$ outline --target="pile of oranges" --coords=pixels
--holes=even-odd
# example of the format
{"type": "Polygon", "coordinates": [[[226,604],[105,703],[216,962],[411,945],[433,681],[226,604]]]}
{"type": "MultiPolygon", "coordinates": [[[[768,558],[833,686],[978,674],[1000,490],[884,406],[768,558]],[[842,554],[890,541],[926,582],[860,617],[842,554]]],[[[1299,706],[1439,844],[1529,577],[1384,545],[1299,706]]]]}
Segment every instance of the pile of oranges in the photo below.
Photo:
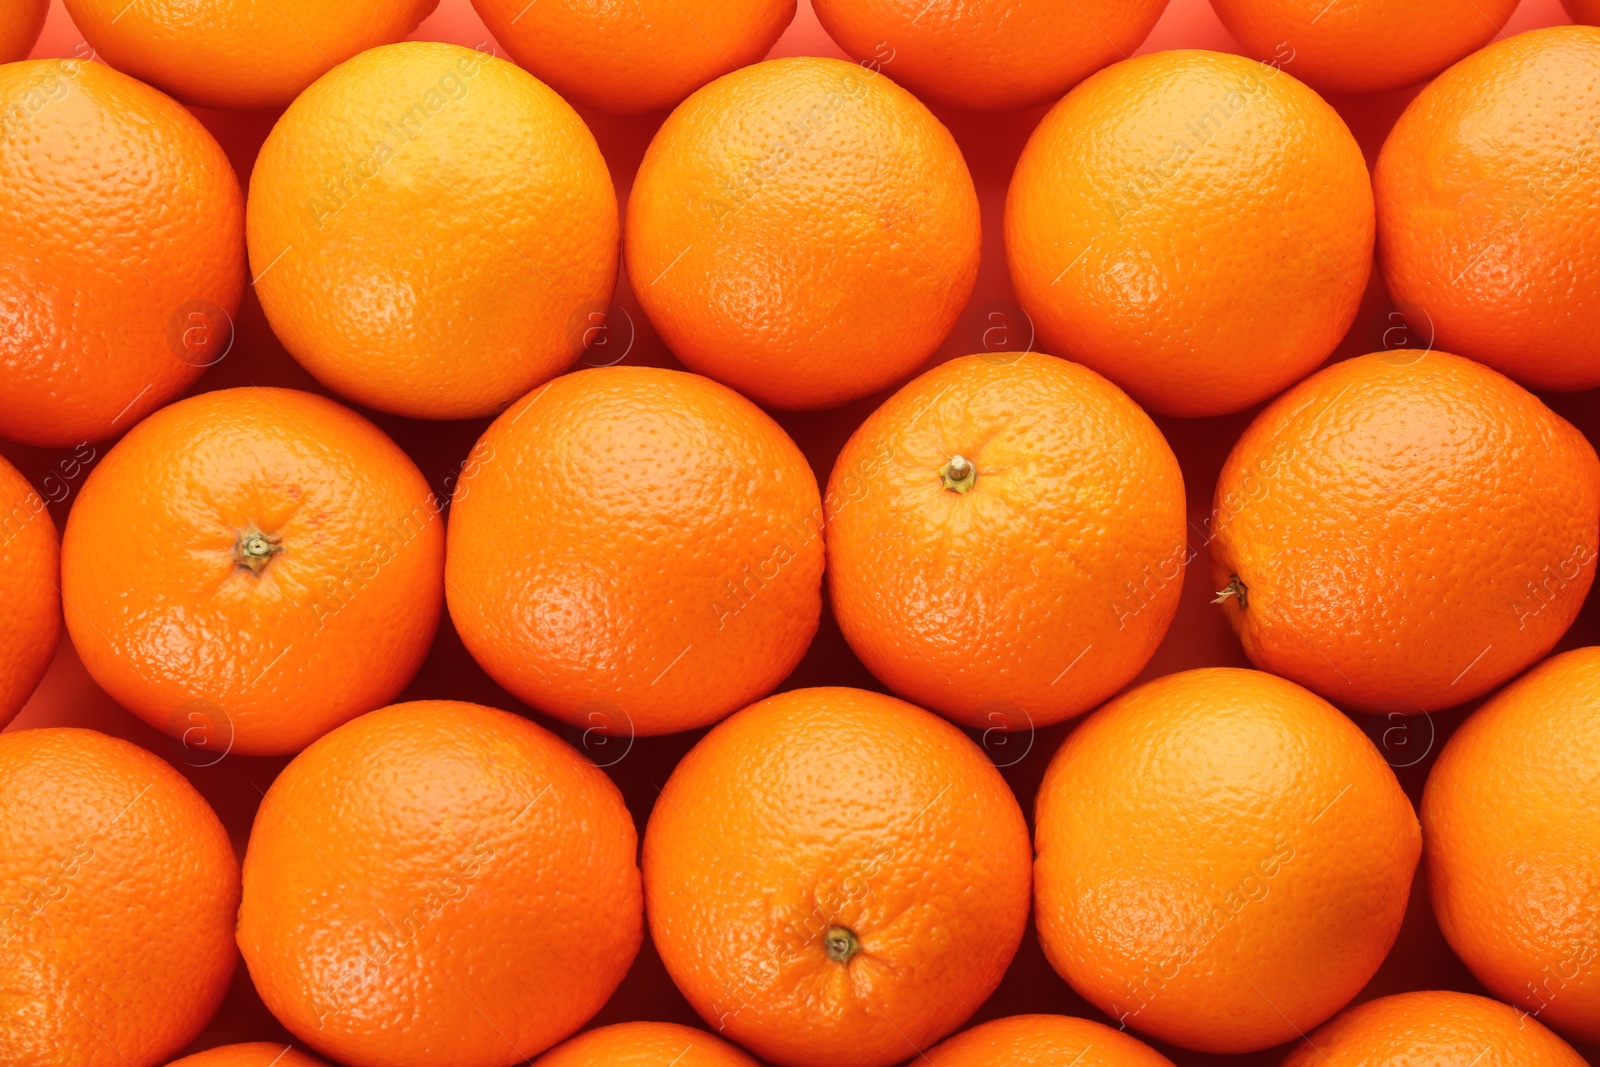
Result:
{"type": "Polygon", "coordinates": [[[1600,1033],[1600,647],[1573,647],[1600,553],[1600,460],[1588,436],[1600,371],[1600,4],[1566,0],[1573,23],[1506,35],[1518,0],[1211,0],[1242,52],[1139,51],[1167,0],[810,0],[844,58],[766,57],[797,15],[796,0],[471,0],[495,43],[408,41],[439,0],[62,0],[83,41],[70,58],[29,59],[50,5],[13,0],[0,13],[0,439],[39,484],[0,458],[0,727],[19,716],[68,637],[75,667],[131,716],[113,731],[38,725],[0,733],[0,1064],[4,1067],[891,1067],[1171,1067],[1173,1060],[1310,1067],[1581,1067],[1600,1033]],[[956,127],[1030,127],[992,233],[956,127]],[[1435,924],[1465,971],[1408,984],[1379,969],[1417,946],[1435,924]],[[954,342],[1003,263],[1011,278],[1003,344],[954,342]],[[1238,645],[1158,656],[1180,612],[1227,621],[1238,645]],[[1393,130],[1358,140],[1336,106],[1386,93],[1393,130]],[[1002,980],[1032,954],[1070,985],[1012,997],[1002,980]],[[246,837],[215,787],[237,769],[246,837]],[[627,358],[633,333],[660,339],[662,359],[627,358]],[[641,966],[663,971],[666,1000],[636,988],[641,966]],[[1385,341],[1361,344],[1362,323],[1387,308],[1385,341]],[[625,129],[654,133],[623,167],[625,129]]]}

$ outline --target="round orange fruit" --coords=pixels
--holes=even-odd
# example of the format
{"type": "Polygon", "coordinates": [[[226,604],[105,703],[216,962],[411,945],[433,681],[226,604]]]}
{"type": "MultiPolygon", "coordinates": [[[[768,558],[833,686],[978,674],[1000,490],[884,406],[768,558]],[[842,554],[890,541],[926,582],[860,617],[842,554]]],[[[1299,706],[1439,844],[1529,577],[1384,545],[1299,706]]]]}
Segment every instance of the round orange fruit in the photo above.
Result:
{"type": "Polygon", "coordinates": [[[1038,793],[1036,816],[1036,923],[1047,958],[1075,990],[1118,1023],[1199,1052],[1236,1053],[1266,1048],[1301,1034],[1342,1008],[1376,972],[1397,936],[1422,845],[1417,820],[1391,769],[1358,727],[1319,697],[1278,676],[1232,668],[1208,668],[1166,676],[1119,697],[1087,719],[1053,757],[1038,793]]]}
{"type": "Polygon", "coordinates": [[[87,479],[69,517],[62,546],[62,587],[69,633],[87,671],[115,700],[154,726],[212,751],[261,754],[294,753],[330,728],[394,698],[421,666],[442,610],[444,535],[437,502],[410,458],[374,425],[328,399],[290,390],[250,387],[202,394],[169,406],[144,421],[107,453],[87,479]]]}
{"type": "Polygon", "coordinates": [[[253,1042],[218,1047],[174,1061],[167,1067],[328,1067],[322,1061],[281,1043],[271,1042],[253,1042]]]}
{"type": "Polygon", "coordinates": [[[901,695],[970,727],[1016,730],[1053,723],[1090,709],[1127,684],[1153,655],[1176,610],[1187,557],[1183,477],[1172,451],[1153,422],[1119,388],[1084,367],[1042,354],[960,357],[924,374],[902,388],[860,426],[841,451],[829,484],[828,572],[831,603],[841,630],[864,665],[901,695]]]}
{"type": "Polygon", "coordinates": [[[1583,1042],[1600,1043],[1600,842],[1592,821],[1600,800],[1600,647],[1570,651],[1540,664],[1485,703],[1453,735],[1431,771],[1421,807],[1434,911],[1448,943],[1490,991],[1583,1042]]]}
{"type": "Polygon", "coordinates": [[[1249,55],[1264,60],[1276,60],[1318,91],[1333,93],[1365,93],[1398,88],[1424,81],[1498,35],[1520,0],[1413,0],[1404,4],[1365,0],[1211,0],[1217,15],[1249,55]]]}
{"type": "Polygon", "coordinates": [[[794,18],[796,0],[699,0],[689,5],[668,0],[636,0],[627,4],[595,5],[579,0],[473,0],[473,8],[514,60],[576,104],[612,113],[632,114],[671,108],[705,83],[764,57],[794,18]]]}
{"type": "Polygon", "coordinates": [[[628,1022],[585,1032],[540,1057],[533,1067],[760,1067],[754,1060],[727,1042],[704,1031],[672,1023],[650,1022],[628,1022]]]}
{"type": "Polygon", "coordinates": [[[1595,117],[1600,111],[1600,28],[1565,26],[1533,31],[1490,45],[1453,66],[1423,90],[1400,117],[1381,150],[1374,173],[1381,267],[1390,291],[1413,329],[1443,348],[1489,364],[1533,389],[1578,390],[1600,386],[1600,293],[1591,282],[1600,268],[1600,166],[1600,127],[1595,117]]]}
{"type": "Polygon", "coordinates": [[[437,0],[212,0],[200,4],[182,0],[62,0],[80,32],[104,61],[189,103],[210,108],[259,109],[283,107],[328,69],[366,49],[404,39],[437,6],[437,0]]]}
{"type": "Polygon", "coordinates": [[[157,1067],[199,1035],[221,1003],[237,963],[232,937],[240,890],[239,868],[225,829],[200,794],[169,765],[143,749],[93,731],[61,728],[0,733],[0,1000],[0,1062],[12,1067],[157,1067]]]}
{"type": "Polygon", "coordinates": [[[1581,433],[1516,384],[1478,363],[1440,352],[1366,355],[1333,365],[1283,395],[1256,418],[1224,463],[1209,524],[1217,599],[1255,665],[1300,682],[1345,707],[1411,714],[1459,704],[1489,691],[1545,655],[1574,620],[1594,577],[1600,509],[1600,461],[1581,433]]]}
{"type": "Polygon", "coordinates": [[[493,678],[520,699],[575,725],[615,734],[665,734],[707,725],[773,690],[801,660],[819,624],[824,558],[821,503],[815,477],[800,450],[770,417],[732,390],[697,375],[653,367],[592,368],[559,378],[524,399],[493,423],[473,452],[480,460],[454,491],[445,578],[451,617],[467,649],[493,678]]]}
{"type": "Polygon", "coordinates": [[[307,1044],[348,1067],[499,1067],[524,1061],[572,1033],[602,1006],[625,974],[641,944],[643,919],[634,825],[620,794],[604,773],[546,730],[504,711],[448,700],[395,705],[362,716],[320,739],[289,764],[263,797],[246,853],[237,938],[256,988],[273,1015],[307,1044]]]}
{"type": "Polygon", "coordinates": [[[951,1037],[918,1059],[930,1067],[1120,1067],[1173,1067],[1170,1060],[1128,1035],[1087,1019],[1055,1015],[1021,1015],[993,1020],[951,1037]]]}
{"type": "Polygon", "coordinates": [[[13,62],[24,59],[31,50],[42,30],[49,8],[49,0],[12,0],[0,14],[0,64],[13,62]]]}
{"type": "Polygon", "coordinates": [[[221,147],[187,110],[163,94],[98,63],[50,58],[0,66],[0,99],[12,102],[0,119],[0,185],[6,192],[0,219],[0,323],[0,435],[38,446],[66,446],[119,434],[180,393],[227,353],[245,280],[244,203],[236,176],[221,147]]]}
{"type": "Polygon", "coordinates": [[[1416,991],[1385,997],[1355,1006],[1302,1041],[1283,1063],[1282,1067],[1372,1067],[1376,1064],[1436,1067],[1586,1067],[1587,1061],[1535,1019],[1507,1005],[1478,996],[1452,991],[1416,991]]]}
{"type": "Polygon", "coordinates": [[[1273,65],[1205,51],[1167,51],[1115,64],[1083,82],[1050,111],[1029,139],[1013,175],[1005,209],[1005,243],[1013,284],[1044,348],[1102,372],[1148,408],[1169,415],[1204,416],[1236,411],[1270,397],[1315,369],[1333,350],[1354,320],[1371,269],[1374,227],[1371,185],[1361,150],[1338,114],[1315,93],[1273,65]]]}
{"type": "Polygon", "coordinates": [[[818,20],[841,48],[857,60],[879,66],[923,99],[959,108],[987,111],[1012,111],[1052,101],[1089,74],[1137,50],[1165,11],[1167,0],[1078,0],[1065,4],[1050,0],[993,0],[905,3],[898,0],[813,0],[818,20]]]}
{"type": "Polygon", "coordinates": [[[251,177],[246,229],[256,289],[273,330],[294,357],[328,387],[367,406],[416,418],[457,419],[493,414],[572,363],[612,293],[617,268],[618,222],[615,192],[597,143],[578,115],[553,91],[513,64],[456,45],[417,42],[378,47],[349,60],[315,82],[283,114],[262,147],[251,177]]]}
{"type": "Polygon", "coordinates": [[[0,456],[0,729],[7,725],[28,700],[49,667],[63,627],[59,585],[59,540],[45,501],[11,464],[0,456]]]}
{"type": "Polygon", "coordinates": [[[864,396],[906,377],[934,352],[955,323],[975,283],[980,251],[979,206],[971,177],[952,134],[914,97],[875,70],[833,59],[798,57],[763,62],[724,76],[695,93],[667,118],[644,155],[628,202],[625,262],[635,294],[662,338],[685,365],[730,385],[764,406],[785,409],[822,409],[864,396]]]}
{"type": "Polygon", "coordinates": [[[982,751],[950,723],[891,697],[841,687],[784,692],[741,711],[713,729],[679,762],[654,807],[645,836],[642,867],[652,940],[676,986],[709,1024],[767,1061],[785,1067],[882,1067],[905,1060],[958,1027],[994,991],[1020,943],[1029,910],[1029,852],[1026,823],[1009,788],[982,751]]]}

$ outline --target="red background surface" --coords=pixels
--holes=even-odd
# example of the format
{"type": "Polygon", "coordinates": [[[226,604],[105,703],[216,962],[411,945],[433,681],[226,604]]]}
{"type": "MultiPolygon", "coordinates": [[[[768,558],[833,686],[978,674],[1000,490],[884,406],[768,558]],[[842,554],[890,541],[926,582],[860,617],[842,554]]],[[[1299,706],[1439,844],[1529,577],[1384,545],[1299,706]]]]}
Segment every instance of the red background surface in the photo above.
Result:
{"type": "MultiPolygon", "coordinates": [[[[213,757],[186,751],[115,704],[90,680],[65,637],[47,677],[10,729],[65,725],[91,727],[138,743],[176,764],[216,808],[241,857],[260,796],[288,759],[229,756],[210,766],[191,766],[213,757]]],[[[1004,115],[974,115],[934,108],[959,141],[977,185],[983,212],[983,261],[972,304],[931,363],[988,347],[1027,347],[1029,328],[1015,305],[1003,255],[1001,216],[1006,187],[1020,150],[1045,108],[1004,115]],[[998,323],[1011,332],[1005,337],[983,332],[998,323]]],[[[1172,629],[1139,680],[1206,665],[1248,665],[1221,613],[1210,605],[1209,564],[1202,524],[1224,456],[1257,409],[1231,416],[1198,420],[1157,419],[1180,459],[1188,492],[1192,548],[1196,549],[1172,629]]],[[[1445,988],[1483,992],[1438,933],[1419,877],[1402,931],[1390,957],[1358,999],[1417,989],[1445,988]]],[[[276,342],[252,293],[246,294],[232,351],[199,382],[194,392],[251,384],[284,386],[326,393],[276,342]]],[[[517,703],[472,662],[446,616],[428,659],[401,699],[461,699],[517,710],[583,746],[581,735],[517,703]]],[[[622,789],[642,835],[658,787],[703,731],[667,737],[586,745],[622,789]]],[[[1027,1012],[1057,1012],[1105,1020],[1050,970],[1031,930],[1003,983],[973,1021],[1027,1012]]],[[[1414,804],[1439,747],[1472,708],[1402,719],[1354,716],[1391,761],[1414,804]]],[[[488,420],[428,423],[365,411],[407,450],[441,497],[488,420]]],[[[625,981],[591,1026],[640,1019],[699,1023],[647,943],[625,981]]],[[[83,479],[111,442],[78,449],[44,450],[0,442],[0,449],[48,498],[59,530],[83,479]]],[[[990,751],[1029,817],[1044,768],[1072,724],[1030,734],[974,736],[990,751]]],[[[293,1039],[262,1006],[241,963],[223,1009],[190,1051],[244,1040],[293,1039]]],[[[829,412],[778,415],[825,481],[842,442],[887,393],[829,412]]],[[[1204,0],[1174,0],[1141,51],[1190,48],[1240,51],[1204,0]]],[[[664,115],[622,119],[585,111],[624,203],[643,152],[664,115]]],[[[829,684],[882,689],[856,660],[825,612],[821,630],[803,662],[781,688],[829,684]]],[[[628,363],[677,366],[640,311],[624,276],[619,285],[609,345],[589,361],[611,363],[624,346],[628,363]]],[[[1376,272],[1356,322],[1334,359],[1384,348],[1427,345],[1397,318],[1376,272]]],[[[277,114],[195,111],[230,154],[243,182],[277,114]]],[[[1333,99],[1372,161],[1392,123],[1417,91],[1409,89],[1367,97],[1333,99]]],[[[466,0],[441,0],[438,10],[412,36],[479,47],[494,42],[466,0]]],[[[801,0],[798,15],[771,55],[843,55],[817,24],[808,0],[801,0]]],[[[82,39],[57,0],[34,56],[72,56],[82,39]]],[[[1553,407],[1600,443],[1600,414],[1594,393],[1546,396],[1553,407]]],[[[1557,0],[1525,0],[1504,31],[1508,34],[1569,21],[1557,0]]],[[[1201,1056],[1154,1043],[1180,1065],[1277,1065],[1287,1047],[1241,1056],[1201,1056]]],[[[1589,600],[1560,649],[1600,643],[1599,592],[1589,600]]],[[[1579,1047],[1591,1063],[1600,1064],[1600,1047],[1579,1047]]]]}

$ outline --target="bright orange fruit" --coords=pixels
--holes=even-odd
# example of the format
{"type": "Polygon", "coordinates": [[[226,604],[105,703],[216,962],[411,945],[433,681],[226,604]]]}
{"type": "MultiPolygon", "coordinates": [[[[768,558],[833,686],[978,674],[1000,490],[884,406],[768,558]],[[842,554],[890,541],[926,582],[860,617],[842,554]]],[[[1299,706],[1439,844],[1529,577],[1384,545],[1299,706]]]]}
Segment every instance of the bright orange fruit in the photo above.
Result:
{"type": "Polygon", "coordinates": [[[1533,31],[1490,45],[1453,66],[1422,91],[1398,120],[1383,147],[1374,172],[1382,272],[1411,329],[1443,348],[1484,362],[1534,389],[1581,390],[1600,386],[1600,290],[1592,283],[1600,268],[1600,168],[1594,164],[1600,156],[1600,28],[1565,26],[1533,31]]]}
{"type": "Polygon", "coordinates": [[[62,547],[62,584],[69,633],[88,673],[118,702],[156,727],[213,752],[292,753],[338,724],[393,699],[416,672],[430,646],[442,607],[444,535],[437,502],[411,459],[369,421],[327,399],[290,390],[250,387],[202,394],[164,408],[137,426],[108,452],[89,476],[69,516],[62,547]]]}
{"type": "Polygon", "coordinates": [[[719,79],[692,95],[667,118],[644,155],[628,203],[625,258],[633,289],[662,338],[688,367],[731,385],[767,408],[828,408],[871,393],[907,376],[934,352],[954,324],[974,286],[980,254],[979,207],[972,179],[953,136],[918,100],[872,68],[813,56],[763,62],[719,79]]]}
{"type": "Polygon", "coordinates": [[[1224,464],[1208,526],[1218,600],[1254,664],[1299,682],[1346,707],[1412,714],[1458,704],[1489,691],[1545,655],[1575,619],[1593,580],[1600,541],[1600,460],[1580,432],[1514,383],[1484,366],[1443,352],[1366,355],[1333,365],[1284,394],[1256,418],[1224,464]]]}
{"type": "Polygon", "coordinates": [[[99,63],[50,59],[0,66],[0,99],[12,102],[0,118],[0,187],[6,192],[0,216],[0,405],[3,436],[39,446],[63,446],[96,440],[124,431],[181,392],[227,352],[245,279],[243,236],[244,204],[236,175],[220,146],[188,111],[166,96],[99,63]]]}
{"type": "Polygon", "coordinates": [[[652,941],[675,984],[708,1023],[769,1062],[790,1067],[883,1067],[906,1059],[958,1027],[994,991],[1020,943],[1029,910],[1029,853],[1026,823],[1009,788],[982,751],[950,723],[891,697],[841,687],[790,691],[752,705],[715,727],[676,766],[651,814],[642,859],[652,941]]]}
{"type": "Polygon", "coordinates": [[[12,0],[0,12],[0,64],[14,62],[25,58],[37,40],[45,22],[49,7],[49,0],[12,0]]]}
{"type": "Polygon", "coordinates": [[[273,1042],[255,1042],[218,1047],[171,1062],[167,1067],[329,1067],[322,1061],[284,1044],[273,1042]]]}
{"type": "Polygon", "coordinates": [[[1281,1067],[1373,1067],[1378,1064],[1426,1067],[1586,1067],[1587,1060],[1533,1018],[1502,1003],[1460,992],[1416,991],[1385,997],[1353,1007],[1301,1042],[1281,1067]]]}
{"type": "Polygon", "coordinates": [[[473,0],[473,6],[497,41],[503,44],[513,59],[574,103],[612,113],[631,114],[671,108],[705,83],[764,57],[794,18],[796,0],[700,0],[688,5],[669,0],[633,0],[629,3],[597,5],[581,0],[473,0]]]}
{"type": "Polygon", "coordinates": [[[417,42],[379,47],[347,61],[309,87],[281,117],[261,149],[249,184],[248,239],[257,292],[272,328],[292,355],[331,389],[371,407],[417,418],[456,419],[493,414],[573,362],[612,293],[617,268],[618,222],[614,188],[595,140],[576,112],[551,90],[515,65],[456,45],[417,42]]]}
{"type": "Polygon", "coordinates": [[[929,1067],[1108,1067],[1173,1067],[1170,1060],[1128,1035],[1087,1019],[1055,1015],[1021,1015],[993,1020],[951,1037],[917,1060],[929,1067]]]}
{"type": "Polygon", "coordinates": [[[1555,656],[1527,673],[1484,704],[1452,735],[1429,776],[1421,808],[1434,910],[1448,943],[1491,992],[1584,1042],[1600,1043],[1600,839],[1593,830],[1600,803],[1600,648],[1590,647],[1555,656]]]}
{"type": "Polygon", "coordinates": [[[641,943],[643,919],[634,825],[620,794],[605,774],[548,731],[507,712],[447,700],[395,705],[360,717],[320,739],[288,765],[262,799],[245,858],[237,938],[257,990],[272,1013],[301,1040],[348,1067],[502,1067],[528,1059],[572,1033],[601,1007],[624,976],[641,943]]]}
{"type": "Polygon", "coordinates": [[[1330,354],[1353,322],[1370,273],[1374,233],[1372,189],[1361,150],[1336,111],[1305,86],[1273,65],[1205,51],[1167,51],[1115,64],[1081,83],[1046,115],[1021,154],[1006,201],[1005,240],[1012,281],[1045,349],[1083,363],[1119,384],[1144,406],[1170,415],[1199,416],[1234,412],[1267,398],[1308,374],[1330,354]]]}
{"type": "Polygon", "coordinates": [[[734,1046],[704,1031],[672,1023],[650,1022],[628,1022],[585,1032],[540,1057],[533,1067],[760,1067],[755,1061],[734,1046]]]}
{"type": "Polygon", "coordinates": [[[901,389],[860,426],[841,451],[829,483],[828,571],[831,602],[842,632],[862,662],[897,693],[968,726],[1014,730],[1052,723],[1091,709],[1130,681],[1153,655],[1176,610],[1187,557],[1183,477],[1172,451],[1153,422],[1119,388],[1084,367],[1042,354],[960,357],[926,373],[901,389]]]}
{"type": "Polygon", "coordinates": [[[1305,1032],[1344,1006],[1377,971],[1399,931],[1422,842],[1410,802],[1376,748],[1348,718],[1310,692],[1274,675],[1228,667],[1170,674],[1107,703],[1073,732],[1052,760],[1038,794],[1036,814],[1035,921],[1049,962],[1079,993],[1118,1023],[1199,1052],[1234,1053],[1267,1048],[1305,1032]]]}
{"type": "Polygon", "coordinates": [[[224,828],[200,794],[168,764],[133,744],[88,730],[60,728],[0,733],[0,1000],[0,1061],[11,1067],[152,1067],[164,1063],[197,1036],[221,1003],[237,963],[232,937],[240,890],[239,867],[224,828]]]}
{"type": "Polygon", "coordinates": [[[59,584],[59,539],[43,498],[11,464],[0,456],[0,728],[6,726],[28,700],[49,667],[63,627],[59,584]]]}

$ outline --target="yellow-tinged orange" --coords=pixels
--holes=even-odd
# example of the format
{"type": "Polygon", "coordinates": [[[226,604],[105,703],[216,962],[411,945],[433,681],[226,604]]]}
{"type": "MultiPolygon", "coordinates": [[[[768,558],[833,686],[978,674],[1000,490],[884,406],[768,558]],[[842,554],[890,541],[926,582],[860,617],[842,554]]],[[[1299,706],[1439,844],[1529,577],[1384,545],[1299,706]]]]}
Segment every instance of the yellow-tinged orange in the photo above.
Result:
{"type": "Polygon", "coordinates": [[[284,1044],[275,1042],[253,1042],[216,1047],[172,1062],[168,1067],[329,1067],[322,1061],[284,1044]]]}
{"type": "Polygon", "coordinates": [[[27,56],[42,30],[49,8],[49,0],[11,0],[0,13],[0,64],[21,60],[27,56]]]}
{"type": "Polygon", "coordinates": [[[1173,1067],[1170,1060],[1130,1036],[1088,1019],[1055,1015],[1018,1015],[990,1021],[951,1037],[916,1060],[930,1067],[1125,1067],[1173,1067]]]}
{"type": "Polygon", "coordinates": [[[724,1040],[702,1030],[671,1023],[641,1022],[622,1023],[585,1032],[540,1057],[533,1067],[759,1067],[755,1060],[724,1040]]]}
{"type": "Polygon", "coordinates": [[[1380,998],[1351,1008],[1298,1044],[1281,1067],[1373,1067],[1378,1064],[1405,1067],[1587,1067],[1587,1061],[1535,1019],[1507,1005],[1478,996],[1452,991],[1417,991],[1380,998]]]}
{"type": "Polygon", "coordinates": [[[59,587],[60,551],[58,536],[44,499],[9,462],[0,456],[0,728],[4,727],[28,700],[49,667],[63,627],[59,587]]]}

